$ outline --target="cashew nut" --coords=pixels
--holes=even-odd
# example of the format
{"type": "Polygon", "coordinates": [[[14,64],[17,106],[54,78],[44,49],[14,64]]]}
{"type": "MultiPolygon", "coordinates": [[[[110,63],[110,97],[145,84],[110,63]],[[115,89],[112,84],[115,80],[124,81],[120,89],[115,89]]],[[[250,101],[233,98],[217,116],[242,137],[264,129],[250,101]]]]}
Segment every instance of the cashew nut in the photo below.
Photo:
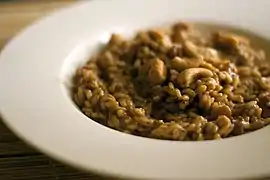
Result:
{"type": "Polygon", "coordinates": [[[167,69],[163,61],[159,59],[154,59],[150,61],[148,76],[148,79],[151,84],[154,85],[162,84],[166,79],[167,75],[167,69]]]}
{"type": "Polygon", "coordinates": [[[237,47],[241,44],[249,45],[247,44],[249,44],[249,40],[247,38],[233,34],[224,32],[219,32],[215,34],[214,33],[214,37],[217,45],[222,46],[231,47],[236,48],[237,47]]]}
{"type": "Polygon", "coordinates": [[[149,31],[149,35],[152,39],[156,40],[160,40],[164,38],[165,36],[163,32],[160,30],[154,29],[149,31]]]}
{"type": "Polygon", "coordinates": [[[188,56],[193,57],[197,57],[195,58],[201,57],[200,53],[198,52],[198,48],[193,42],[189,41],[185,41],[183,45],[184,51],[188,56]]]}
{"type": "Polygon", "coordinates": [[[184,22],[180,22],[178,23],[173,26],[173,30],[176,31],[187,31],[191,29],[191,24],[189,24],[184,22]]]}
{"type": "Polygon", "coordinates": [[[205,59],[206,62],[212,64],[212,66],[222,71],[224,71],[228,70],[231,64],[230,65],[230,60],[222,59],[224,60],[218,59],[208,58],[210,59],[205,59]]]}
{"type": "Polygon", "coordinates": [[[181,23],[178,23],[172,27],[173,31],[172,32],[172,41],[177,43],[181,43],[181,42],[185,41],[187,35],[187,31],[190,31],[191,30],[191,26],[188,24],[180,22],[181,23]]]}
{"type": "Polygon", "coordinates": [[[209,70],[204,68],[190,68],[181,72],[178,76],[177,80],[178,84],[182,87],[190,87],[190,86],[196,79],[201,78],[212,77],[213,75],[212,71],[209,70]]]}
{"type": "Polygon", "coordinates": [[[218,51],[212,48],[208,48],[196,46],[193,42],[189,41],[185,41],[183,45],[184,51],[186,54],[187,55],[191,57],[196,57],[196,58],[200,57],[204,57],[206,59],[219,59],[219,55],[218,51]]]}
{"type": "Polygon", "coordinates": [[[206,59],[211,59],[215,60],[219,59],[219,55],[218,51],[212,48],[210,48],[200,47],[199,50],[203,55],[206,59]]]}
{"type": "Polygon", "coordinates": [[[202,59],[201,58],[195,59],[184,59],[177,57],[175,57],[171,62],[171,67],[176,70],[179,71],[180,71],[191,68],[198,68],[202,62],[202,59]]]}

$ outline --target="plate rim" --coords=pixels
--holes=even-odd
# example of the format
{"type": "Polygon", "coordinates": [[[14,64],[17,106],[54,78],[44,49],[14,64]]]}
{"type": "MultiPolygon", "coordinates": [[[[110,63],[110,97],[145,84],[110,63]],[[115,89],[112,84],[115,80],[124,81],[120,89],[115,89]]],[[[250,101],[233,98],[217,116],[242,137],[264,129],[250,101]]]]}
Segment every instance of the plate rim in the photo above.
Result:
{"type": "MultiPolygon", "coordinates": [[[[124,178],[150,178],[149,174],[145,176],[145,172],[141,170],[134,174],[124,172],[116,171],[112,168],[106,167],[105,170],[101,168],[89,167],[91,166],[86,167],[86,164],[82,165],[69,157],[73,153],[71,152],[67,155],[59,155],[60,150],[56,152],[48,147],[41,147],[42,145],[34,138],[28,136],[31,134],[24,133],[27,128],[24,126],[20,127],[14,123],[19,121],[14,119],[15,115],[10,115],[11,109],[10,111],[11,106],[9,105],[9,110],[5,109],[5,108],[1,101],[6,102],[10,102],[10,100],[6,100],[4,96],[0,94],[0,110],[5,124],[29,144],[52,157],[58,160],[85,170],[92,170],[100,174],[111,175],[124,178]]],[[[82,6],[86,6],[90,9],[95,6],[100,6],[106,4],[121,3],[125,0],[114,0],[109,3],[109,1],[105,2],[106,1],[81,2],[64,9],[59,12],[55,12],[50,16],[38,21],[19,34],[14,38],[10,42],[2,51],[0,55],[0,72],[10,73],[3,70],[3,67],[10,67],[14,62],[9,63],[4,60],[17,56],[9,54],[14,50],[17,50],[21,54],[26,54],[17,48],[21,48],[25,50],[26,47],[21,47],[27,37],[34,33],[33,36],[36,37],[46,34],[46,32],[32,32],[41,28],[39,27],[46,27],[50,24],[54,24],[67,16],[74,11],[78,12],[87,8],[82,6]]],[[[132,139],[133,142],[144,144],[146,147],[151,148],[148,144],[149,143],[153,144],[153,147],[164,146],[169,145],[175,148],[179,148],[180,145],[174,142],[148,139],[124,134],[101,126],[92,122],[91,126],[99,127],[109,134],[114,134],[120,139],[132,139]]],[[[219,142],[195,142],[202,144],[211,144],[207,146],[203,145],[201,146],[210,152],[209,146],[213,146],[218,143],[222,146],[230,145],[232,141],[235,141],[241,139],[241,141],[247,141],[248,138],[252,138],[261,134],[269,134],[270,130],[270,127],[267,127],[250,134],[243,135],[235,138],[226,139],[219,142]]],[[[79,118],[85,125],[89,125],[89,120],[74,109],[72,110],[75,115],[72,116],[79,118]]],[[[180,144],[185,144],[188,146],[193,147],[194,142],[184,142],[180,144]]],[[[47,83],[53,85],[58,88],[59,81],[47,83]]],[[[8,80],[4,77],[0,77],[1,82],[8,80]]],[[[41,137],[42,141],[48,143],[45,137],[41,137]]],[[[146,150],[138,148],[139,154],[146,150]]],[[[163,148],[164,151],[169,152],[176,152],[173,150],[167,150],[163,148]]],[[[65,50],[74,48],[74,46],[68,46],[65,50]]],[[[88,129],[83,129],[85,134],[89,133],[88,129]]],[[[30,43],[39,43],[30,39],[29,42],[30,43]]],[[[4,84],[12,88],[10,84],[5,82],[4,84]]],[[[1,84],[0,90],[6,90],[1,84]]],[[[138,0],[139,5],[144,0],[138,0]]],[[[261,0],[260,3],[264,3],[268,1],[261,0]]],[[[64,109],[72,107],[69,104],[64,109]]],[[[159,2],[164,3],[164,0],[159,0],[159,2]]],[[[81,149],[74,149],[79,152],[81,149]]],[[[213,2],[212,0],[208,0],[207,2],[213,2]]],[[[25,57],[31,57],[29,54],[25,57]]],[[[132,144],[126,144],[132,147],[132,144]]],[[[176,4],[176,0],[172,1],[176,4]]],[[[146,151],[150,156],[149,151],[146,151]]],[[[119,150],[116,146],[114,148],[119,150]]],[[[53,32],[51,30],[47,32],[53,32]]],[[[41,38],[37,40],[43,40],[41,38]]],[[[41,77],[45,79],[47,77],[41,77]]],[[[66,100],[62,101],[66,103],[66,100]]],[[[165,160],[165,157],[161,157],[165,160]]],[[[126,163],[128,162],[124,161],[122,162],[126,163]]],[[[265,163],[269,165],[269,162],[265,163]]],[[[169,175],[168,178],[172,178],[169,175]]]]}

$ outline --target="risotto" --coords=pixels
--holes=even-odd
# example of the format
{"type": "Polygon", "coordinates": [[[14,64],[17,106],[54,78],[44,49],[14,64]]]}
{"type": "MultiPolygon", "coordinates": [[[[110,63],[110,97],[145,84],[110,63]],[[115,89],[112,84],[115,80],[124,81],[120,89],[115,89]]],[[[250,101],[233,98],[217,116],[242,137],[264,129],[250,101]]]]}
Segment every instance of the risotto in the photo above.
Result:
{"type": "Polygon", "coordinates": [[[179,22],[166,29],[155,29],[139,32],[133,39],[125,39],[119,35],[113,34],[108,43],[99,53],[94,56],[82,67],[78,69],[74,77],[74,86],[72,90],[73,99],[82,112],[90,118],[104,125],[125,133],[152,138],[183,141],[212,140],[239,135],[259,129],[270,123],[270,67],[266,62],[264,52],[253,48],[249,40],[245,37],[227,32],[214,32],[202,33],[194,26],[179,22]]]}

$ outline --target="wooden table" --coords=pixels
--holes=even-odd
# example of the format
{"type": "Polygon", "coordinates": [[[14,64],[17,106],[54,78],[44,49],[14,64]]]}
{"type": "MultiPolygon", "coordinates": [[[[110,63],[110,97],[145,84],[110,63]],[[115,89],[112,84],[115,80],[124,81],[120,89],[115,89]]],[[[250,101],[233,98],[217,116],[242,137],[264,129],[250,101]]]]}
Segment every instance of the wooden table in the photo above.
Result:
{"type": "MultiPolygon", "coordinates": [[[[51,159],[31,148],[14,135],[3,123],[0,118],[0,180],[101,180],[105,178],[94,175],[87,174],[66,166],[51,159]]],[[[3,2],[2,0],[0,2],[0,50],[7,43],[12,36],[35,20],[55,9],[69,5],[75,2],[75,0],[24,0],[16,1],[12,0],[3,2]]]]}

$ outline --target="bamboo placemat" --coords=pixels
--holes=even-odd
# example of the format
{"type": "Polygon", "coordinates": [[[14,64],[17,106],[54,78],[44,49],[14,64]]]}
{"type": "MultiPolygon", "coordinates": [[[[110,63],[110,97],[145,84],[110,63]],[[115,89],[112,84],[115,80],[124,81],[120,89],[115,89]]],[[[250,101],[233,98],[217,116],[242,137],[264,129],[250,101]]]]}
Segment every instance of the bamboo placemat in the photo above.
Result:
{"type": "MultiPolygon", "coordinates": [[[[0,180],[105,180],[105,179],[96,175],[88,174],[79,171],[57,162],[38,152],[24,143],[9,130],[0,119],[0,180]]],[[[12,36],[35,20],[58,8],[66,6],[75,2],[75,0],[17,0],[0,0],[0,50],[5,45],[12,36]]]]}

